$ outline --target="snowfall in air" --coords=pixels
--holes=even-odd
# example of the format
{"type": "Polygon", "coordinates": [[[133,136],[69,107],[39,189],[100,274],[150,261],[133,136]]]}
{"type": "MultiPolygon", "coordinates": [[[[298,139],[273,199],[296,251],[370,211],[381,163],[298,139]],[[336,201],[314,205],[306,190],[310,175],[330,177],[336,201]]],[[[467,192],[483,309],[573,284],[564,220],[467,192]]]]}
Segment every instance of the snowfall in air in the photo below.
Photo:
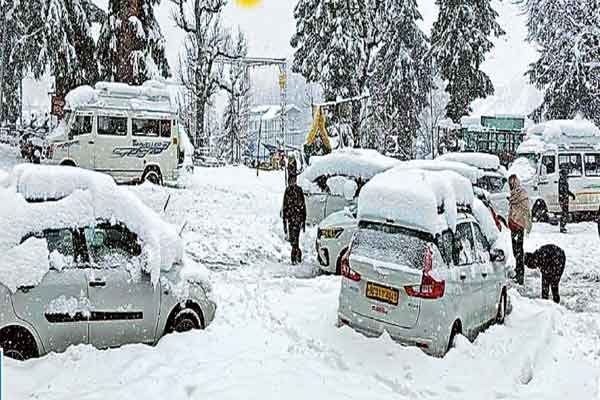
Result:
{"type": "MultiPolygon", "coordinates": [[[[377,339],[366,337],[346,327],[336,326],[340,277],[320,274],[314,251],[316,228],[308,228],[301,245],[307,257],[299,266],[289,264],[289,244],[285,241],[279,215],[283,194],[283,172],[256,172],[245,167],[217,168],[197,168],[184,189],[170,189],[149,184],[122,188],[141,200],[175,226],[183,226],[184,258],[207,270],[213,297],[218,306],[214,322],[205,329],[164,336],[156,346],[132,345],[102,351],[88,345],[70,346],[66,351],[22,362],[5,359],[5,396],[10,399],[41,398],[45,399],[156,398],[167,396],[174,399],[204,398],[217,399],[252,398],[360,398],[389,397],[419,399],[562,399],[566,398],[593,399],[599,397],[600,361],[600,272],[595,261],[599,258],[597,225],[587,224],[572,225],[569,235],[559,235],[555,226],[537,223],[525,246],[532,249],[544,243],[558,243],[567,253],[567,266],[562,285],[562,305],[540,300],[540,276],[534,271],[527,271],[525,288],[508,291],[513,309],[503,325],[492,325],[472,343],[461,336],[445,358],[430,357],[417,348],[401,346],[385,334],[377,339]],[[163,207],[168,196],[172,196],[165,212],[163,207]]],[[[16,150],[3,145],[0,149],[0,177],[7,176],[18,162],[16,150]]]]}

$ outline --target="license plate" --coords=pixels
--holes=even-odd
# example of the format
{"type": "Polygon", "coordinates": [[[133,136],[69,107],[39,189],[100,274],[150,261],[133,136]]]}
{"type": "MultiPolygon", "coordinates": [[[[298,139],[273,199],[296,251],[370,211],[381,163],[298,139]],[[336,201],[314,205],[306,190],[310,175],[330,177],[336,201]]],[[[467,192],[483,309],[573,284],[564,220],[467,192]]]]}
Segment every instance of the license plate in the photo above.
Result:
{"type": "Polygon", "coordinates": [[[366,297],[372,299],[384,302],[390,304],[394,305],[398,305],[399,295],[399,289],[384,286],[370,282],[367,282],[366,297]]]}

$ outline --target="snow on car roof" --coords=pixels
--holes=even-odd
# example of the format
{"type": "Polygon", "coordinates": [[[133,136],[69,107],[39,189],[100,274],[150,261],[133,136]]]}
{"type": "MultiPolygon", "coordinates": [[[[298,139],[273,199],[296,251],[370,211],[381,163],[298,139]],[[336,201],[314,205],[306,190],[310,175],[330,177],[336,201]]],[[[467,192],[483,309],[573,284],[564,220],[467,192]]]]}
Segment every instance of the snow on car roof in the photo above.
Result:
{"type": "Polygon", "coordinates": [[[385,156],[375,150],[345,148],[324,156],[316,156],[311,158],[311,164],[300,176],[298,180],[312,182],[322,176],[329,176],[340,175],[358,177],[369,179],[378,174],[398,165],[399,161],[395,159],[385,156]]]}
{"type": "Polygon", "coordinates": [[[491,154],[474,152],[474,153],[453,152],[444,154],[436,158],[437,160],[444,161],[450,161],[463,163],[479,169],[497,171],[500,167],[500,161],[498,156],[491,154]]]}
{"type": "Polygon", "coordinates": [[[460,162],[448,161],[442,161],[437,159],[435,160],[413,160],[401,163],[397,168],[420,169],[431,171],[453,171],[467,179],[473,184],[476,184],[484,175],[482,170],[460,162]]]}
{"type": "Polygon", "coordinates": [[[600,140],[600,129],[591,121],[583,119],[574,119],[570,120],[553,120],[535,125],[528,130],[527,135],[527,139],[531,139],[536,138],[543,142],[559,142],[565,140],[570,140],[595,139],[596,142],[600,140]]]}
{"type": "Polygon", "coordinates": [[[428,232],[435,235],[449,228],[455,230],[457,218],[457,205],[472,206],[474,199],[473,189],[470,181],[453,171],[439,171],[409,170],[399,167],[376,176],[364,187],[359,197],[358,208],[358,219],[363,220],[380,220],[391,221],[428,232]]]}
{"type": "Polygon", "coordinates": [[[165,85],[156,81],[148,81],[140,86],[133,86],[122,83],[108,82],[98,82],[93,88],[90,86],[81,86],[76,88],[69,92],[65,98],[65,110],[75,110],[87,108],[93,108],[127,110],[142,112],[150,112],[163,114],[167,117],[176,112],[175,106],[171,100],[171,96],[165,85]]]}
{"type": "Polygon", "coordinates": [[[0,235],[0,254],[20,245],[21,241],[26,235],[51,229],[92,226],[99,220],[116,221],[123,223],[133,232],[137,234],[139,239],[144,245],[148,262],[145,268],[151,275],[152,282],[156,284],[160,277],[160,269],[169,270],[174,263],[181,263],[183,255],[183,246],[175,227],[165,222],[130,191],[117,185],[106,175],[73,167],[48,166],[25,164],[16,166],[9,175],[0,182],[0,202],[3,206],[0,212],[0,226],[4,227],[0,235]]]}

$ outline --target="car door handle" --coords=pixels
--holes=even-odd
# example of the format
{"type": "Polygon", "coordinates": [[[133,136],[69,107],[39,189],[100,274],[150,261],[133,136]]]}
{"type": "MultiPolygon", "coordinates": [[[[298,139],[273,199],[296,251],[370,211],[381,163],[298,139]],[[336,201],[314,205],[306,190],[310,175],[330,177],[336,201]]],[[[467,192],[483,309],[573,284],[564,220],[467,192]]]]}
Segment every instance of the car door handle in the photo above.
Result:
{"type": "Polygon", "coordinates": [[[92,141],[88,141],[88,144],[93,144],[96,142],[92,141]]]}
{"type": "Polygon", "coordinates": [[[104,281],[97,280],[89,282],[89,286],[92,287],[102,287],[106,286],[106,282],[104,281]]]}
{"type": "Polygon", "coordinates": [[[462,281],[466,280],[466,276],[465,274],[461,274],[460,276],[460,280],[462,281]]]}
{"type": "Polygon", "coordinates": [[[18,287],[18,290],[24,293],[27,293],[35,287],[36,286],[30,285],[26,285],[18,287]]]}
{"type": "Polygon", "coordinates": [[[487,278],[488,274],[489,273],[481,273],[481,274],[483,278],[487,278]]]}

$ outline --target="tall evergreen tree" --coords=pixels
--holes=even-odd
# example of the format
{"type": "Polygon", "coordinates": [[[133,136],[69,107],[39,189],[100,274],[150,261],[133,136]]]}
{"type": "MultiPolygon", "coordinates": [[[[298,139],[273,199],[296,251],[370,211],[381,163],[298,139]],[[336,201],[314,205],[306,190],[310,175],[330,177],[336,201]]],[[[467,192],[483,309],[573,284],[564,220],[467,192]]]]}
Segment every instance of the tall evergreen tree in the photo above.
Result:
{"type": "Polygon", "coordinates": [[[537,44],[539,51],[539,59],[531,65],[527,73],[532,84],[545,91],[543,103],[534,111],[533,119],[563,119],[575,117],[578,113],[600,124],[600,0],[529,0],[525,2],[528,13],[528,40],[537,44]]]}
{"type": "Polygon", "coordinates": [[[372,87],[373,98],[376,106],[376,117],[380,140],[387,152],[404,159],[412,158],[415,139],[419,128],[419,115],[428,103],[428,94],[432,86],[432,78],[430,68],[428,39],[416,23],[422,18],[415,0],[388,0],[386,5],[385,24],[388,28],[382,42],[382,47],[378,52],[374,68],[372,87]]]}
{"type": "Polygon", "coordinates": [[[149,79],[166,77],[171,73],[165,54],[165,42],[160,28],[154,14],[154,6],[160,3],[160,0],[110,0],[107,20],[102,27],[98,43],[97,56],[101,80],[117,81],[135,85],[139,85],[149,79]]]}
{"type": "Polygon", "coordinates": [[[446,90],[450,97],[449,103],[447,107],[447,116],[458,123],[462,116],[469,114],[471,110],[470,103],[479,98],[484,98],[494,93],[493,85],[489,77],[481,70],[481,66],[485,59],[485,55],[493,48],[493,44],[490,40],[492,36],[499,37],[505,33],[496,20],[498,15],[491,5],[491,0],[435,0],[440,8],[438,18],[433,27],[431,40],[432,44],[431,53],[440,69],[442,78],[448,82],[446,90]]]}
{"type": "Polygon", "coordinates": [[[41,8],[44,24],[43,33],[33,40],[40,47],[38,61],[34,70],[38,78],[46,72],[46,68],[50,68],[50,73],[55,77],[56,83],[55,91],[57,96],[64,97],[71,89],[84,84],[94,84],[98,79],[98,67],[94,56],[95,44],[91,34],[92,29],[92,18],[96,19],[97,15],[89,15],[95,10],[88,0],[43,0],[41,8]]]}
{"type": "MultiPolygon", "coordinates": [[[[291,44],[295,51],[294,60],[292,68],[293,72],[301,73],[309,82],[319,83],[323,86],[325,99],[330,101],[340,98],[353,98],[367,93],[371,67],[383,34],[383,28],[375,22],[384,11],[383,1],[357,0],[340,1],[318,0],[299,0],[294,12],[296,23],[296,31],[291,40],[291,44]]],[[[351,122],[355,146],[360,148],[361,101],[352,101],[351,122]]]]}

